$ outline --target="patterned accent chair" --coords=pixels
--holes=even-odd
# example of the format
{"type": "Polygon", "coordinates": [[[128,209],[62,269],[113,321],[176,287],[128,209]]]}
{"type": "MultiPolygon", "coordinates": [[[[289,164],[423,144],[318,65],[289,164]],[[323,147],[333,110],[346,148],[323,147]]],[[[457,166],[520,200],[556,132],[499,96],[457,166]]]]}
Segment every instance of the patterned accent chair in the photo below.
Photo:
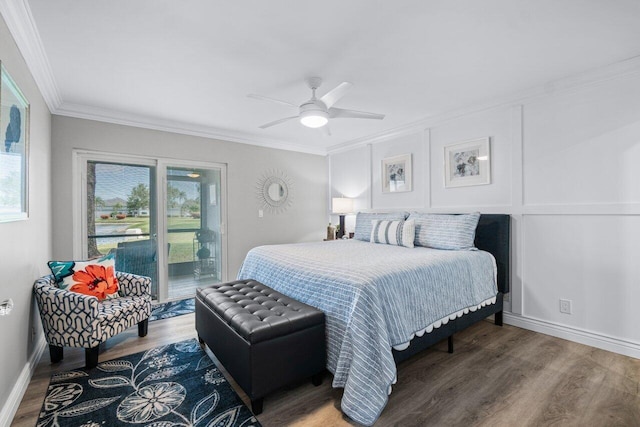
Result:
{"type": "Polygon", "coordinates": [[[111,337],[137,324],[139,337],[147,336],[148,321],[151,311],[151,297],[150,293],[151,281],[149,277],[120,272],[115,272],[119,285],[118,297],[99,301],[95,296],[89,296],[58,288],[52,275],[39,278],[34,284],[34,293],[39,309],[45,335],[49,346],[51,362],[56,363],[63,359],[63,347],[85,347],[86,368],[96,367],[98,360],[99,344],[111,337]]]}

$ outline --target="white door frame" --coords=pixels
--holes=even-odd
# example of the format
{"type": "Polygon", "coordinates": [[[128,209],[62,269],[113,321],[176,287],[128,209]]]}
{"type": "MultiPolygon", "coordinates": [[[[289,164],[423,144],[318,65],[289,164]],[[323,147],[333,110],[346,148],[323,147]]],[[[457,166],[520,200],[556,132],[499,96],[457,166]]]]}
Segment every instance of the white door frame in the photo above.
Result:
{"type": "MultiPolygon", "coordinates": [[[[87,161],[119,163],[155,167],[156,171],[156,200],[157,242],[158,248],[166,247],[168,239],[168,233],[166,224],[167,208],[166,203],[167,167],[172,166],[184,168],[219,169],[221,174],[220,193],[221,212],[220,235],[221,254],[220,265],[221,278],[223,282],[227,281],[228,271],[227,258],[228,242],[226,230],[227,216],[227,165],[222,163],[182,160],[146,156],[126,155],[87,150],[73,150],[72,175],[81,178],[73,180],[72,210],[73,232],[73,259],[87,259],[87,223],[86,188],[87,161]]],[[[168,296],[168,254],[162,250],[157,250],[159,285],[158,289],[160,302],[166,300],[168,296]]]]}
{"type": "MultiPolygon", "coordinates": [[[[220,218],[220,271],[221,275],[220,280],[226,283],[228,274],[227,259],[227,235],[226,231],[227,215],[227,165],[223,163],[169,159],[159,157],[156,171],[158,175],[159,189],[160,193],[158,199],[158,203],[162,205],[162,218],[158,218],[158,236],[162,235],[162,244],[165,245],[168,240],[168,230],[166,225],[167,209],[167,168],[171,167],[201,169],[216,169],[220,170],[220,201],[221,205],[220,218]]],[[[165,270],[158,273],[164,278],[164,282],[159,289],[159,297],[162,302],[168,298],[168,262],[162,262],[160,269],[165,270]]],[[[162,252],[165,258],[169,255],[165,251],[158,251],[162,252]]]]}

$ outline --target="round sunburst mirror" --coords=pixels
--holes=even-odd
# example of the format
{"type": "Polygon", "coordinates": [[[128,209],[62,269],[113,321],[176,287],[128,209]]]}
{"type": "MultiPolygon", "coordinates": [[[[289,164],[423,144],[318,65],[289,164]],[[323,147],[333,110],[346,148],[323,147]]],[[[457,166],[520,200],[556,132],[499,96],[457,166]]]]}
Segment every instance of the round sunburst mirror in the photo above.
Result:
{"type": "Polygon", "coordinates": [[[292,186],[290,181],[283,172],[273,171],[269,171],[258,181],[256,194],[262,205],[263,209],[267,210],[273,213],[280,213],[287,209],[291,204],[291,192],[292,186]]]}

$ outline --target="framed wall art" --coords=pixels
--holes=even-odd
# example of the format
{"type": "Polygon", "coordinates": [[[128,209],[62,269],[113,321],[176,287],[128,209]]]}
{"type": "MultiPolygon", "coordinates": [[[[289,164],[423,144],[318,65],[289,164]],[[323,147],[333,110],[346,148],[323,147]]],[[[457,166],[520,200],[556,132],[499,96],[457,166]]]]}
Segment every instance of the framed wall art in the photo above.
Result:
{"type": "Polygon", "coordinates": [[[445,173],[445,188],[490,184],[490,137],[481,138],[448,145],[444,147],[445,173]]]}
{"type": "Polygon", "coordinates": [[[28,219],[28,150],[29,128],[29,104],[24,96],[1,62],[0,65],[0,134],[3,138],[3,142],[0,146],[0,222],[28,219]]]}
{"type": "Polygon", "coordinates": [[[412,191],[412,154],[407,154],[388,158],[382,159],[382,193],[405,192],[412,191]]]}

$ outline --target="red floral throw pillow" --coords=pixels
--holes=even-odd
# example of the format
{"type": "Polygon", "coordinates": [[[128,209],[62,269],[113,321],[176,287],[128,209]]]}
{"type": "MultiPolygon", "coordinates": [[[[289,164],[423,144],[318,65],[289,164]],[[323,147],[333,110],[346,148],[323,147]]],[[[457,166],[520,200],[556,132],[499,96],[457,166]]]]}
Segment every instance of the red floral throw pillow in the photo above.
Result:
{"type": "Polygon", "coordinates": [[[98,259],[86,261],[50,261],[48,264],[54,276],[59,288],[64,289],[83,294],[97,297],[100,300],[107,298],[118,296],[117,292],[119,288],[117,279],[115,276],[115,259],[113,254],[108,254],[98,259]]]}

